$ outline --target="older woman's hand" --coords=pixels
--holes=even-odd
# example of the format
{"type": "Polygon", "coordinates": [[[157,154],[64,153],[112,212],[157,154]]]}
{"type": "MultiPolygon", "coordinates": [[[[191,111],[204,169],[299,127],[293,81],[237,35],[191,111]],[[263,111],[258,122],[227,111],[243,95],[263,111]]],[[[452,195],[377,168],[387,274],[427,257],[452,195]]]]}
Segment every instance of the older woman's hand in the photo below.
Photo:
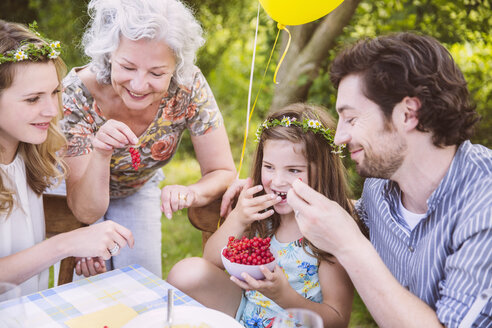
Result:
{"type": "Polygon", "coordinates": [[[110,119],[100,127],[100,128],[93,139],[92,142],[94,149],[99,151],[103,153],[112,153],[113,149],[126,147],[130,144],[134,145],[138,143],[138,139],[131,129],[127,125],[122,122],[116,120],[110,119]]]}
{"type": "Polygon", "coordinates": [[[171,219],[173,213],[179,210],[190,207],[194,204],[196,198],[196,194],[194,190],[188,186],[178,185],[168,185],[163,188],[161,194],[161,210],[165,215],[169,219],[171,219]]]}

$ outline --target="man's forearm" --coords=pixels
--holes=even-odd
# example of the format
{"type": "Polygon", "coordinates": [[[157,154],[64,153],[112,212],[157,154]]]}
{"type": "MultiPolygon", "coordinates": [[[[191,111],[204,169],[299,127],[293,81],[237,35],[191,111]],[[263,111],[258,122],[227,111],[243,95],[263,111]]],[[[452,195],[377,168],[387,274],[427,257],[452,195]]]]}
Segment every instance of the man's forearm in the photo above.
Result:
{"type": "Polygon", "coordinates": [[[444,327],[439,321],[433,309],[401,285],[394,277],[388,269],[372,245],[369,240],[361,238],[359,243],[342,254],[337,255],[337,258],[349,275],[355,287],[372,316],[380,327],[444,327]]]}

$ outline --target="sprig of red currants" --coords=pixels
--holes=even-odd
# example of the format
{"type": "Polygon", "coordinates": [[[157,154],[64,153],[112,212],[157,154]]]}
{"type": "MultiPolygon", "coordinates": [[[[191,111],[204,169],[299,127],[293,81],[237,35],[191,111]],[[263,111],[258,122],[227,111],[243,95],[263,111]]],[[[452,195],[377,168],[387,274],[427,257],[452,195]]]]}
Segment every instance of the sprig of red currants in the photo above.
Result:
{"type": "Polygon", "coordinates": [[[132,167],[136,170],[138,170],[138,168],[140,165],[140,154],[138,150],[132,147],[130,147],[129,150],[131,156],[132,162],[132,167]]]}
{"type": "Polygon", "coordinates": [[[269,237],[264,238],[256,237],[249,239],[245,236],[237,240],[234,236],[230,236],[228,240],[227,246],[222,253],[230,262],[248,265],[258,265],[270,263],[276,259],[270,251],[270,244],[271,238],[269,237]]]}

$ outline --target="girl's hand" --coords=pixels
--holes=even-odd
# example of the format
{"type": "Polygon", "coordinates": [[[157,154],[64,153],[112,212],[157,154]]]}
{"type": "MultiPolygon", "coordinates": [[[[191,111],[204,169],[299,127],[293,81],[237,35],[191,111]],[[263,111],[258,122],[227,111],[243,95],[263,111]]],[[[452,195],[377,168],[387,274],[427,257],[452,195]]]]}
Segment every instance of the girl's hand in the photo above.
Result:
{"type": "Polygon", "coordinates": [[[121,122],[116,120],[110,119],[100,127],[92,141],[93,146],[95,150],[103,153],[104,154],[111,153],[116,148],[121,148],[126,147],[129,145],[135,145],[138,143],[138,139],[131,129],[125,124],[121,122]]]}
{"type": "Polygon", "coordinates": [[[263,186],[259,185],[255,186],[251,186],[252,182],[250,178],[248,178],[241,192],[236,206],[230,215],[236,217],[243,222],[244,225],[248,225],[256,221],[265,219],[274,214],[274,210],[268,208],[278,203],[282,200],[281,197],[274,194],[266,194],[254,197],[254,195],[264,189],[263,186]]]}
{"type": "Polygon", "coordinates": [[[82,258],[79,257],[75,259],[76,263],[75,270],[76,274],[80,276],[82,274],[86,277],[95,275],[106,272],[106,267],[105,262],[102,258],[98,257],[94,257],[82,258]]]}
{"type": "Polygon", "coordinates": [[[185,208],[191,207],[194,203],[196,199],[196,195],[195,191],[191,188],[187,186],[177,185],[170,185],[164,187],[161,192],[161,210],[169,220],[172,218],[172,213],[185,208]]]}
{"type": "Polygon", "coordinates": [[[119,249],[123,248],[127,245],[133,248],[134,240],[131,231],[124,227],[112,221],[104,221],[106,222],[99,223],[71,231],[65,234],[67,254],[67,256],[84,257],[101,257],[104,261],[118,254],[119,250],[111,254],[109,250],[114,248],[117,244],[119,249]]]}
{"type": "Polygon", "coordinates": [[[284,296],[290,292],[295,291],[290,285],[284,272],[282,268],[276,265],[273,272],[268,269],[264,266],[260,267],[261,272],[265,275],[265,279],[261,280],[257,280],[253,278],[247,273],[242,273],[242,276],[245,281],[242,281],[235,277],[231,275],[230,279],[237,285],[243,289],[248,290],[254,290],[258,291],[267,297],[275,301],[284,296]]]}

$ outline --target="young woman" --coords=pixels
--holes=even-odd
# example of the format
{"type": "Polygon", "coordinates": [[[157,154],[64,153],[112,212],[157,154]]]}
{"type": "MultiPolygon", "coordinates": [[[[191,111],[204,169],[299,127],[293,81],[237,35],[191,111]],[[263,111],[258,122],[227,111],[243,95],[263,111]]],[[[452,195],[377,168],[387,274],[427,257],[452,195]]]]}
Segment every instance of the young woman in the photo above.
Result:
{"type": "Polygon", "coordinates": [[[322,317],[326,327],[346,327],[349,321],[353,296],[353,287],[345,271],[333,256],[321,251],[302,236],[296,221],[294,212],[287,202],[286,196],[293,182],[300,179],[324,195],[337,202],[349,212],[353,211],[347,192],[344,168],[337,153],[339,149],[333,143],[333,121],[324,109],[302,104],[296,104],[271,114],[259,129],[257,134],[259,142],[253,166],[252,178],[241,191],[237,205],[220,228],[209,238],[204,251],[204,259],[197,258],[185,259],[174,266],[166,280],[207,306],[220,310],[236,318],[247,327],[269,327],[274,318],[287,307],[302,307],[316,312],[322,317]],[[229,236],[240,237],[245,235],[271,238],[271,250],[277,258],[277,265],[272,273],[264,267],[265,280],[256,280],[243,272],[244,282],[225,273],[220,254],[222,248],[227,244],[229,236]]]}
{"type": "Polygon", "coordinates": [[[21,285],[23,294],[33,293],[48,287],[48,267],[68,256],[99,258],[94,265],[97,273],[105,270],[103,259],[108,259],[117,254],[119,249],[128,244],[133,248],[133,236],[129,230],[113,222],[108,222],[58,235],[46,240],[42,195],[43,191],[52,185],[56,179],[63,177],[64,165],[55,153],[63,147],[66,141],[57,126],[58,118],[61,114],[60,99],[60,82],[64,72],[64,63],[59,57],[59,43],[46,41],[32,31],[21,25],[0,20],[0,233],[0,281],[7,281],[21,285]]]}

